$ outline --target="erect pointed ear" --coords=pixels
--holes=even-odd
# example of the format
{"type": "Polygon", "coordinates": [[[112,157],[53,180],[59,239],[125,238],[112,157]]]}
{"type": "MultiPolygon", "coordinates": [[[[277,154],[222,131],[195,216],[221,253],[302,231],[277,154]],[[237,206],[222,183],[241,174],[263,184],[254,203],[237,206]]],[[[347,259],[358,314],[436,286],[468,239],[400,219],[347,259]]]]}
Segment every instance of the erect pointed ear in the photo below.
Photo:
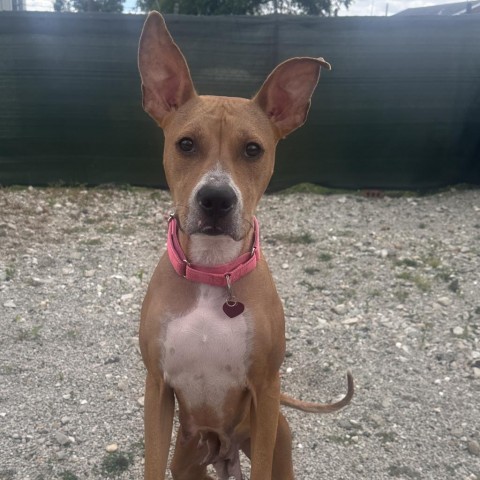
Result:
{"type": "Polygon", "coordinates": [[[196,95],[187,64],[180,50],[173,40],[166,27],[163,17],[157,12],[153,11],[149,13],[144,25],[139,43],[138,64],[142,82],[143,107],[162,127],[168,114],[178,108],[196,95]]]}
{"type": "Polygon", "coordinates": [[[253,100],[261,107],[278,130],[280,138],[287,135],[305,122],[311,102],[311,97],[319,79],[321,67],[331,69],[331,65],[322,58],[301,57],[289,59],[277,66],[269,76],[253,100]]]}

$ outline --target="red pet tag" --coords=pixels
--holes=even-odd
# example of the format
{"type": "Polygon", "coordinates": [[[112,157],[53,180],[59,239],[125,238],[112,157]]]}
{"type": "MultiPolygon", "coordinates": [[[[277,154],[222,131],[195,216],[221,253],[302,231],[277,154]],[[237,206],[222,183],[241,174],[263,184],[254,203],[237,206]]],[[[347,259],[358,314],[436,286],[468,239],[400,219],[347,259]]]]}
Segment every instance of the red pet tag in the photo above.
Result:
{"type": "Polygon", "coordinates": [[[226,274],[225,277],[227,285],[227,292],[228,296],[226,301],[223,305],[223,310],[226,315],[231,318],[237,317],[239,315],[244,311],[245,307],[243,303],[237,301],[233,293],[230,278],[230,274],[226,274]]]}
{"type": "Polygon", "coordinates": [[[245,308],[244,304],[235,300],[228,299],[223,305],[223,310],[228,317],[233,318],[239,315],[243,312],[245,308]]]}

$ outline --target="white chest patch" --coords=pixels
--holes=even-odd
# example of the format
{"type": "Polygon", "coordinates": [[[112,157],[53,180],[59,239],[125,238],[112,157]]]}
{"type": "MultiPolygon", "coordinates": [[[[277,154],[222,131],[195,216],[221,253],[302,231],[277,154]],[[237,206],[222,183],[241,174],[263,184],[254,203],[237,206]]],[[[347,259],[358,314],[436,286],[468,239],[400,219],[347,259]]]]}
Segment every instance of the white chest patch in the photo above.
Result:
{"type": "Polygon", "coordinates": [[[180,392],[190,408],[207,405],[220,412],[228,392],[232,388],[245,386],[248,361],[251,345],[251,328],[247,311],[232,319],[228,318],[221,308],[225,300],[225,288],[202,285],[196,307],[185,316],[173,319],[168,324],[163,342],[164,346],[163,370],[167,382],[176,390],[180,392]]]}

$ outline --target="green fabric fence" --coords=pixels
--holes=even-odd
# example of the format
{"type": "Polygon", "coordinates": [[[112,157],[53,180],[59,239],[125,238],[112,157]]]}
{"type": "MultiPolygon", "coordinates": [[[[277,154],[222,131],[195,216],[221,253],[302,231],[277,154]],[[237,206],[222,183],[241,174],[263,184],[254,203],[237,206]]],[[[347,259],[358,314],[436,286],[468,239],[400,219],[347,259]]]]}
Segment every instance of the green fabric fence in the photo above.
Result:
{"type": "MultiPolygon", "coordinates": [[[[449,17],[334,18],[328,19],[298,16],[222,17],[166,16],[167,25],[187,58],[197,90],[202,94],[252,96],[276,63],[293,56],[322,56],[334,66],[331,72],[323,71],[306,125],[281,143],[271,190],[306,181],[331,187],[352,188],[424,189],[462,182],[480,184],[480,15],[449,17]]],[[[0,12],[0,185],[64,183],[85,184],[124,183],[149,186],[166,186],[162,170],[162,133],[141,108],[140,83],[136,63],[137,45],[144,17],[131,15],[0,12]]]]}

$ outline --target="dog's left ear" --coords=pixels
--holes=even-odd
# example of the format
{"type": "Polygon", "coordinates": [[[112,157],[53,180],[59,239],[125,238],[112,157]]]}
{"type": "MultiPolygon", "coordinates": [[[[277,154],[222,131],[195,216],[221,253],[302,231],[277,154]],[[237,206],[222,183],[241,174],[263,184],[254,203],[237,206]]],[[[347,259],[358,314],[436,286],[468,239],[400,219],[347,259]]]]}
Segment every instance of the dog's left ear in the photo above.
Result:
{"type": "Polygon", "coordinates": [[[331,70],[331,65],[322,58],[299,57],[287,60],[276,67],[268,77],[258,93],[253,99],[263,110],[277,129],[281,139],[302,125],[306,120],[311,101],[311,97],[319,79],[321,67],[331,70]]]}

